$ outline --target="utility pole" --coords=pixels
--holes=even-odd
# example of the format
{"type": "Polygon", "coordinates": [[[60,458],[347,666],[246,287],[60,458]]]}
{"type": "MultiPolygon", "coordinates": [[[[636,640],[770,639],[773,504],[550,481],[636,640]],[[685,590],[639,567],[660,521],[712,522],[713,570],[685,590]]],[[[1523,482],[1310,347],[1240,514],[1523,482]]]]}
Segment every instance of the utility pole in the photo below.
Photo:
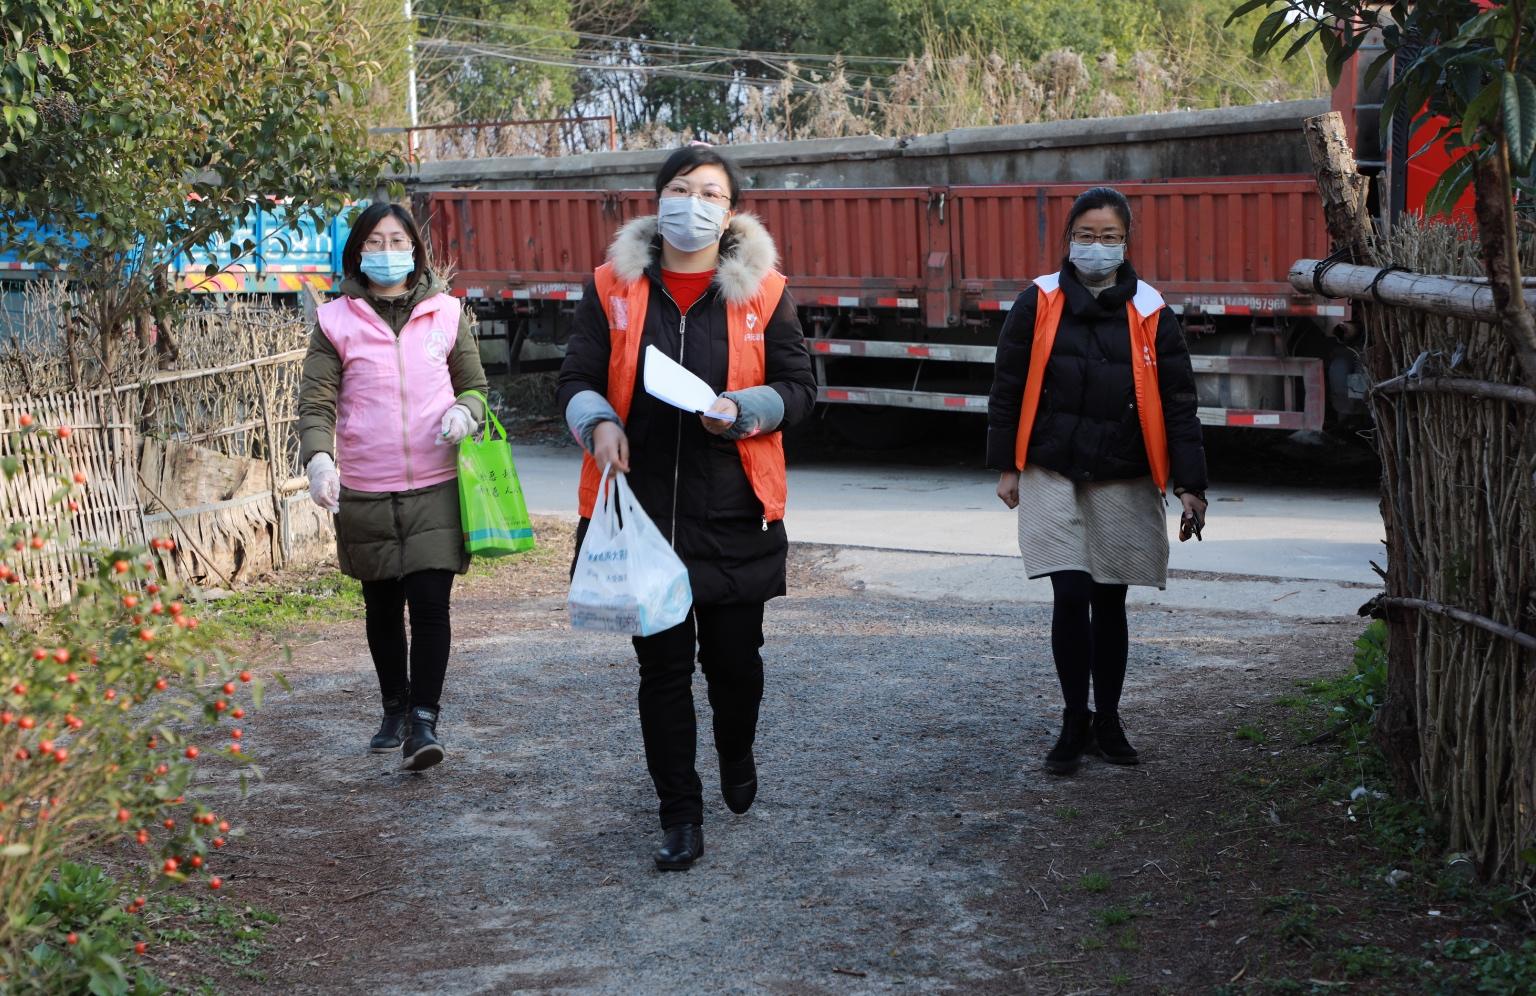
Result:
{"type": "Polygon", "coordinates": [[[408,115],[408,159],[415,161],[417,147],[418,107],[417,82],[415,58],[415,40],[416,30],[413,17],[411,0],[404,0],[404,14],[409,34],[407,47],[408,69],[407,109],[408,115]]]}

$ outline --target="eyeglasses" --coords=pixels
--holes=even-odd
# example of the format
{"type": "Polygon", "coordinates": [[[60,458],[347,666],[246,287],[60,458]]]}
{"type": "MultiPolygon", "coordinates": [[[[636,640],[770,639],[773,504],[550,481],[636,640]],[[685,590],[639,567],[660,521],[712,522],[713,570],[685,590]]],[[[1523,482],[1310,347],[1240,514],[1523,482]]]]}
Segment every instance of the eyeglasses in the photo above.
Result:
{"type": "Polygon", "coordinates": [[[414,244],[410,239],[402,237],[390,239],[387,243],[382,239],[371,237],[365,240],[362,247],[364,251],[374,252],[387,250],[392,251],[408,251],[413,250],[414,244]]]}
{"type": "Polygon", "coordinates": [[[1070,240],[1073,244],[1081,246],[1091,245],[1096,242],[1109,247],[1121,246],[1126,242],[1126,236],[1122,233],[1108,233],[1100,235],[1087,231],[1079,231],[1071,232],[1070,240]]]}
{"type": "Polygon", "coordinates": [[[673,181],[663,188],[661,196],[666,197],[679,197],[698,196],[705,200],[720,206],[729,207],[731,202],[731,195],[714,186],[707,187],[701,191],[695,192],[684,183],[673,181]]]}

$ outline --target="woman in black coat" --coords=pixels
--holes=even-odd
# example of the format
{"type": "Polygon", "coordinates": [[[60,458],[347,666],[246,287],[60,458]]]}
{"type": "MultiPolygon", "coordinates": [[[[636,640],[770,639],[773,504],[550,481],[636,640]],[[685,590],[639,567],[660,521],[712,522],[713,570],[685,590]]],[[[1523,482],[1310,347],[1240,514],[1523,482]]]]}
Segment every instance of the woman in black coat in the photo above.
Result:
{"type": "Polygon", "coordinates": [[[1065,705],[1061,734],[1044,761],[1048,772],[1071,774],[1087,751],[1115,764],[1138,763],[1118,716],[1128,652],[1127,585],[1165,587],[1169,549],[1164,494],[1170,482],[1188,520],[1203,525],[1207,477],[1191,362],[1177,317],[1125,259],[1133,228],[1130,204],[1117,190],[1099,186],[1076,198],[1063,233],[1067,255],[1058,274],[1043,275],[1015,301],[1001,332],[989,405],[987,465],[1001,472],[997,494],[1009,508],[1018,508],[1018,540],[1029,578],[1050,577],[1054,593],[1052,648],[1065,705]],[[1097,713],[1089,708],[1090,684],[1097,713]]]}
{"type": "MultiPolygon", "coordinates": [[[[695,768],[696,725],[690,684],[696,655],[707,679],[723,797],[733,812],[744,813],[755,798],[757,778],[752,748],[763,689],[763,603],[786,592],[787,539],[782,520],[783,462],[775,434],[806,417],[816,400],[812,367],[793,303],[775,269],[777,252],[765,229],[750,215],[736,213],[743,183],[735,167],[708,145],[695,144],[674,152],[655,177],[659,214],[631,222],[617,234],[604,269],[586,286],[560,375],[559,399],[573,433],[590,456],[589,477],[606,465],[624,473],[637,499],[687,566],[695,605],[689,619],[668,631],[634,640],[640,671],[639,706],[648,767],[657,792],[664,840],[654,859],[662,870],[687,869],[702,853],[702,786],[695,768]],[[643,350],[652,345],[699,376],[720,396],[710,410],[732,421],[681,412],[645,394],[643,350]],[[764,373],[754,384],[729,390],[733,350],[760,350],[764,373]],[[633,388],[624,412],[617,411],[610,376],[624,377],[633,388]],[[643,281],[644,317],[632,314],[632,290],[643,281]],[[761,456],[750,479],[745,463],[749,445],[761,456]],[[760,316],[750,302],[769,302],[760,316]],[[639,343],[625,337],[638,325],[639,343]]],[[[578,547],[590,520],[584,508],[578,547]]]]}

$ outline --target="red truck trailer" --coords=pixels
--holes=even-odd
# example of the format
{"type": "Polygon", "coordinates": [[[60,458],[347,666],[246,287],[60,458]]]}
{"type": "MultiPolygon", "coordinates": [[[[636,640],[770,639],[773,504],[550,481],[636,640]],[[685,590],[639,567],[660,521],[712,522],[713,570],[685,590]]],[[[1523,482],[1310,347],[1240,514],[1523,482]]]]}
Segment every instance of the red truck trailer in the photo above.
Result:
{"type": "MultiPolygon", "coordinates": [[[[821,402],[984,412],[998,329],[1005,313],[1033,276],[1054,270],[1060,262],[1062,225],[1081,184],[751,190],[742,207],[758,215],[775,238],[816,361],[821,402]]],[[[1321,207],[1310,177],[1187,179],[1117,185],[1131,200],[1139,231],[1160,234],[1136,244],[1137,268],[1183,316],[1195,351],[1203,421],[1215,425],[1321,429],[1324,421],[1324,357],[1293,355],[1292,332],[1345,316],[1343,305],[1296,294],[1285,279],[1291,260],[1328,253],[1321,207]]],[[[560,342],[561,326],[620,223],[655,209],[651,191],[473,191],[432,191],[423,204],[434,247],[455,267],[455,292],[470,300],[495,335],[507,336],[507,361],[518,362],[538,340],[560,342]]]]}

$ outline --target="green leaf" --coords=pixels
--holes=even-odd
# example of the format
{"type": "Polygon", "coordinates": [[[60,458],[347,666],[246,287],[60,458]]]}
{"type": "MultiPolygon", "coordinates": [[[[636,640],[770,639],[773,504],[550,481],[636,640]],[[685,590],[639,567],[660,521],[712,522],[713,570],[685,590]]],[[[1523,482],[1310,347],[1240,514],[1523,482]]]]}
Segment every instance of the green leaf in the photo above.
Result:
{"type": "Polygon", "coordinates": [[[1505,72],[1503,76],[1503,109],[1505,134],[1514,171],[1518,173],[1526,172],[1536,147],[1536,83],[1525,75],[1505,72]]]}
{"type": "Polygon", "coordinates": [[[1253,52],[1256,57],[1261,57],[1278,43],[1280,36],[1288,25],[1286,18],[1288,9],[1279,9],[1268,14],[1256,29],[1253,42],[1253,52]]]}
{"type": "Polygon", "coordinates": [[[1469,137],[1474,136],[1484,120],[1491,117],[1498,111],[1503,90],[1503,80],[1495,78],[1488,83],[1468,105],[1459,123],[1460,130],[1469,137]]]}
{"type": "Polygon", "coordinates": [[[1426,197],[1425,208],[1426,215],[1431,216],[1448,214],[1472,181],[1476,164],[1477,155],[1470,153],[1454,161],[1445,171],[1426,197]]]}

